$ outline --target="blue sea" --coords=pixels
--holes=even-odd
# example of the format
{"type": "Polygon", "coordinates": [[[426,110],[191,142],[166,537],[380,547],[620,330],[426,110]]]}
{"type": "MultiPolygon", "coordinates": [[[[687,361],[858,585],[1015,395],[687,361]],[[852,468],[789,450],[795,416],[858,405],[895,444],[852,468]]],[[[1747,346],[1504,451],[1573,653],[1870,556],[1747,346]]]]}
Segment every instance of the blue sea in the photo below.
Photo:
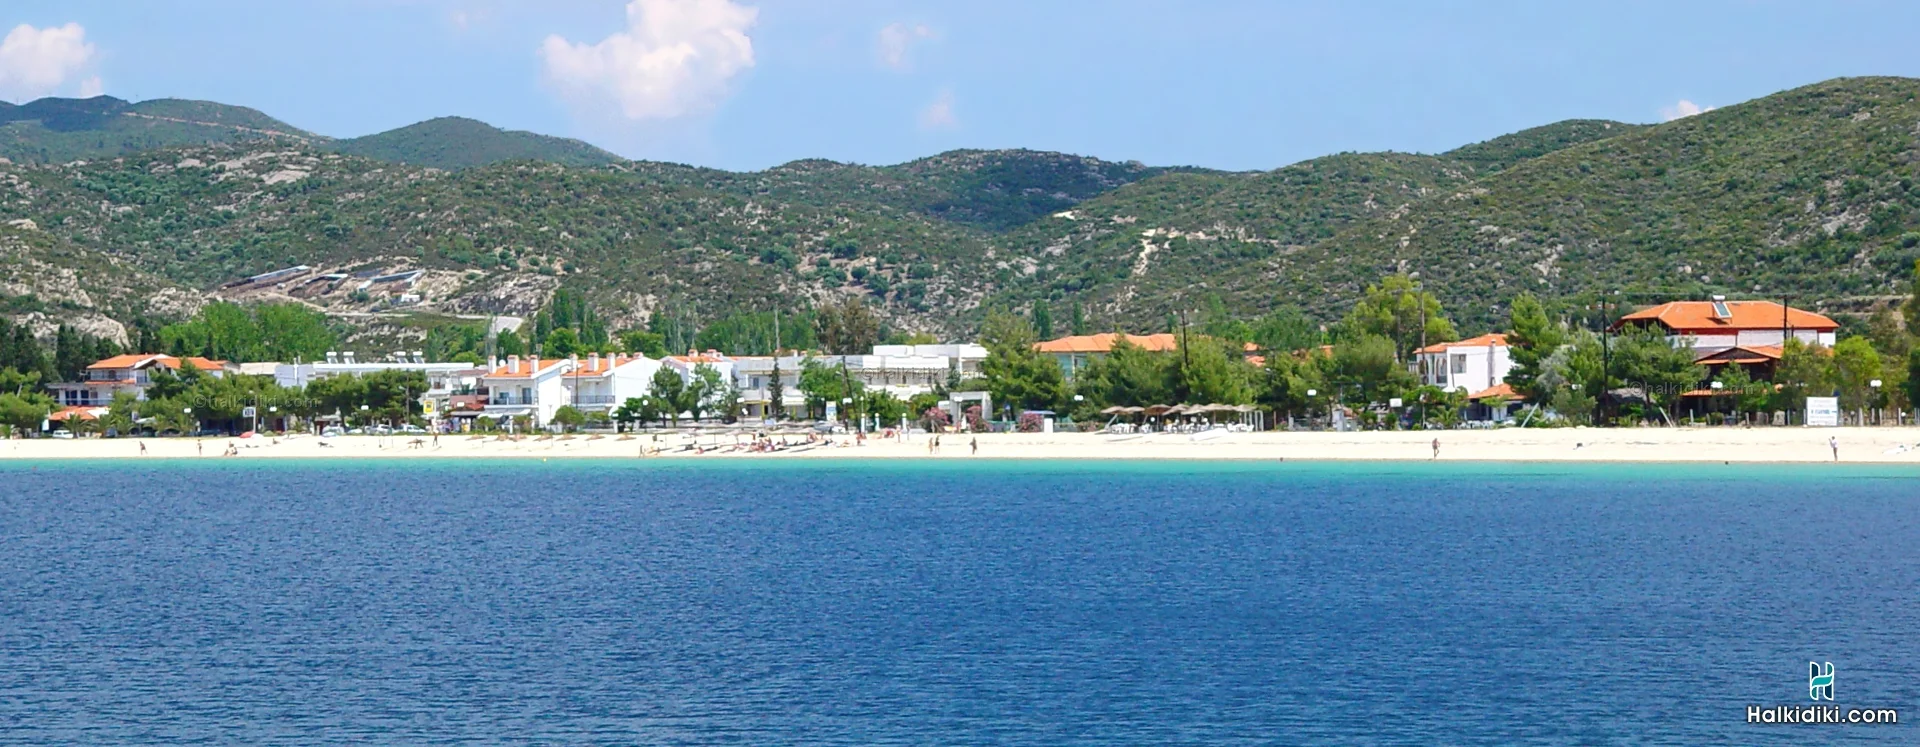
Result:
{"type": "Polygon", "coordinates": [[[1088,745],[1920,743],[1916,726],[1747,725],[1746,706],[1809,705],[1808,662],[1834,662],[1837,706],[1900,708],[1903,722],[1920,720],[1920,470],[1898,467],[1617,465],[674,461],[119,462],[0,465],[0,744],[1088,745]]]}

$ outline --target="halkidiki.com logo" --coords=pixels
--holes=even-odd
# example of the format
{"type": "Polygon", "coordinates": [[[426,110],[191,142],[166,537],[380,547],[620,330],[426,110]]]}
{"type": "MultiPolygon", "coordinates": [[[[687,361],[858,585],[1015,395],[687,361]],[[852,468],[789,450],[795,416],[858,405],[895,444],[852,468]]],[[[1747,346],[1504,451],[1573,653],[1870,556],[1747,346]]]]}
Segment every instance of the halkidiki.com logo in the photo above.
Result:
{"type": "Polygon", "coordinates": [[[1752,705],[1746,706],[1746,719],[1749,724],[1898,724],[1900,719],[1896,708],[1850,708],[1822,703],[1835,701],[1836,671],[1833,662],[1818,662],[1808,661],[1807,691],[1810,704],[1768,706],[1752,705]]]}

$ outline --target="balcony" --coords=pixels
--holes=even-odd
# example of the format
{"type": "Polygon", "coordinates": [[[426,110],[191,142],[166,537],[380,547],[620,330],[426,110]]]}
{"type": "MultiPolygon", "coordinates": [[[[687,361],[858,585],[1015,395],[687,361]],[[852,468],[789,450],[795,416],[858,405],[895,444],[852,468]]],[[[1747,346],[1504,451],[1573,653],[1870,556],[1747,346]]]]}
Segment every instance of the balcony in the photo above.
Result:
{"type": "Polygon", "coordinates": [[[495,406],[531,406],[537,404],[537,398],[532,396],[518,397],[508,394],[496,394],[491,400],[489,404],[495,406]]]}

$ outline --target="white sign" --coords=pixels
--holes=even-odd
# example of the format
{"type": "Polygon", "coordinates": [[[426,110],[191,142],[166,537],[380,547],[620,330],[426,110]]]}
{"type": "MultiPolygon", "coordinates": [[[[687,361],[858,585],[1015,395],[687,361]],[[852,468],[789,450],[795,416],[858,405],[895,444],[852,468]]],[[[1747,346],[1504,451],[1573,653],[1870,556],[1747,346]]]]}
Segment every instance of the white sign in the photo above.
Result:
{"type": "Polygon", "coordinates": [[[1818,427],[1835,427],[1839,426],[1840,411],[1837,397],[1807,397],[1806,402],[1806,425],[1818,427]]]}
{"type": "Polygon", "coordinates": [[[1389,399],[1389,406],[1392,408],[1399,408],[1403,406],[1403,398],[1395,397],[1389,399]]]}

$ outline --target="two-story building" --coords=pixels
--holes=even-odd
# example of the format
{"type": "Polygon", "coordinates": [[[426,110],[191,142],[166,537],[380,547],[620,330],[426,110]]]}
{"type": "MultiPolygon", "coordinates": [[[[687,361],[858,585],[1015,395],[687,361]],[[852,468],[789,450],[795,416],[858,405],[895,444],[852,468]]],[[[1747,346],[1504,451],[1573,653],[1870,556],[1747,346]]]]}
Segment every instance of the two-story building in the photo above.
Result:
{"type": "Polygon", "coordinates": [[[1171,333],[1163,333],[1144,335],[1132,335],[1124,333],[1104,333],[1100,334],[1069,336],[1036,343],[1035,350],[1051,357],[1058,363],[1066,379],[1071,380],[1092,361],[1108,354],[1118,341],[1123,340],[1151,352],[1167,352],[1178,350],[1178,337],[1171,333]]]}
{"type": "Polygon", "coordinates": [[[1505,379],[1512,366],[1507,335],[1499,333],[1491,333],[1464,340],[1433,344],[1416,351],[1416,372],[1424,385],[1435,386],[1446,390],[1467,392],[1472,399],[1494,392],[1505,383],[1505,379]]]}
{"type": "Polygon", "coordinates": [[[1616,332],[1629,327],[1652,327],[1661,330],[1673,344],[1691,346],[1697,362],[1716,369],[1725,365],[1736,364],[1748,367],[1757,378],[1770,378],[1787,339],[1796,339],[1805,344],[1831,348],[1837,341],[1838,323],[1827,316],[1769,301],[1730,301],[1717,297],[1709,301],[1683,301],[1666,303],[1625,315],[1611,327],[1616,332]]]}
{"type": "Polygon", "coordinates": [[[652,376],[662,367],[663,362],[638,355],[590,355],[584,359],[577,356],[560,359],[524,358],[515,355],[496,362],[494,367],[481,377],[480,384],[490,395],[480,414],[493,418],[531,417],[537,427],[549,423],[560,407],[570,406],[580,410],[611,412],[628,399],[645,396],[652,376]]]}
{"type": "Polygon", "coordinates": [[[175,373],[188,366],[214,377],[226,376],[229,367],[226,362],[197,357],[180,358],[162,354],[125,354],[98,361],[88,367],[83,381],[50,383],[48,387],[61,407],[103,407],[109,404],[116,393],[129,392],[143,399],[154,372],[164,370],[175,373]]]}

